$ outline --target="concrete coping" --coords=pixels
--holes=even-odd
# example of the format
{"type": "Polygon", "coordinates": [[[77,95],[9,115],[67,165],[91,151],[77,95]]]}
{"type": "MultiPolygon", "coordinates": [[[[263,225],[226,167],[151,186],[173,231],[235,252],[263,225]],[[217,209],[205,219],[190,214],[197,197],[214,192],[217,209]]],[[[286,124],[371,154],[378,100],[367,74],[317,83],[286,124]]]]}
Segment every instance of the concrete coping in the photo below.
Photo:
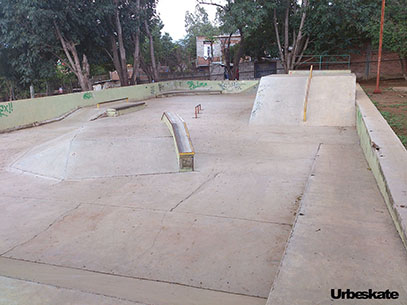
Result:
{"type": "Polygon", "coordinates": [[[357,129],[360,139],[360,143],[370,167],[374,175],[376,180],[398,232],[407,250],[407,151],[397,136],[360,86],[361,85],[357,85],[357,94],[356,98],[357,114],[357,129]]]}
{"type": "Polygon", "coordinates": [[[182,95],[189,94],[193,95],[200,94],[222,94],[222,90],[173,90],[169,91],[161,92],[156,95],[157,97],[169,95],[182,95]]]}
{"type": "MultiPolygon", "coordinates": [[[[346,74],[344,75],[351,74],[352,74],[351,70],[320,70],[314,69],[312,73],[313,73],[314,76],[330,76],[341,75],[346,74]]],[[[289,70],[289,75],[307,75],[311,72],[308,70],[289,70]]]]}
{"type": "Polygon", "coordinates": [[[97,107],[98,109],[101,104],[111,103],[123,100],[126,100],[126,102],[129,102],[129,98],[127,97],[122,97],[124,98],[119,98],[105,101],[97,103],[97,107]]]}
{"type": "Polygon", "coordinates": [[[114,107],[115,110],[123,110],[135,107],[144,106],[145,104],[145,102],[137,102],[139,103],[134,103],[126,105],[118,106],[119,107],[114,107]]]}
{"type": "Polygon", "coordinates": [[[195,153],[190,136],[189,131],[185,122],[178,114],[170,112],[164,112],[161,119],[167,126],[169,130],[173,137],[175,145],[180,171],[194,171],[194,157],[195,153]]]}
{"type": "Polygon", "coordinates": [[[110,108],[106,110],[106,115],[109,117],[117,117],[117,116],[133,112],[143,109],[146,107],[146,103],[144,102],[140,102],[136,103],[132,103],[125,105],[118,106],[113,108],[110,108]]]}

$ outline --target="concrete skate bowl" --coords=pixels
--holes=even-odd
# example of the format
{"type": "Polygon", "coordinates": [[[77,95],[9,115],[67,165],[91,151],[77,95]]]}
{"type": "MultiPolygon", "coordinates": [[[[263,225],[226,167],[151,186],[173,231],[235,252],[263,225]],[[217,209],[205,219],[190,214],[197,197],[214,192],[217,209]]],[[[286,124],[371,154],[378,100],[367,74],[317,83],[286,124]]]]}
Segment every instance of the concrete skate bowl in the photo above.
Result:
{"type": "Polygon", "coordinates": [[[6,110],[0,114],[0,133],[13,131],[19,129],[37,126],[49,122],[64,118],[75,110],[85,107],[94,106],[105,103],[109,101],[121,99],[127,99],[135,102],[148,100],[169,92],[187,92],[193,95],[195,92],[199,94],[209,94],[213,92],[225,94],[234,94],[253,91],[257,88],[258,80],[238,81],[207,81],[185,80],[176,80],[107,89],[103,90],[59,95],[40,98],[21,100],[10,102],[0,102],[0,108],[6,110]]]}
{"type": "Polygon", "coordinates": [[[167,135],[168,131],[159,121],[147,128],[145,135],[138,134],[132,129],[118,128],[112,125],[101,127],[101,123],[109,119],[91,122],[77,130],[41,144],[26,152],[11,164],[9,169],[46,178],[61,180],[76,180],[162,173],[178,172],[178,165],[175,156],[173,140],[167,135]]]}

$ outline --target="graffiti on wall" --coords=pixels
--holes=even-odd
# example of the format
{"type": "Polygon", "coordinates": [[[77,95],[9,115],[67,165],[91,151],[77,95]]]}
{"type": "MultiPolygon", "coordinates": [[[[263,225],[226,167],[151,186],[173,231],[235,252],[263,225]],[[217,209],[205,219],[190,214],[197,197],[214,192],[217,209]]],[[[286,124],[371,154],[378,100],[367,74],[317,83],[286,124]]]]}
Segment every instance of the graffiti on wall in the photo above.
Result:
{"type": "Polygon", "coordinates": [[[83,99],[88,100],[92,98],[93,98],[93,94],[90,92],[86,92],[85,94],[84,92],[83,99]]]}
{"type": "Polygon", "coordinates": [[[196,82],[192,81],[188,81],[187,84],[188,85],[190,90],[193,90],[199,88],[207,87],[209,85],[205,82],[201,82],[197,81],[196,82]]]}
{"type": "Polygon", "coordinates": [[[13,103],[9,102],[9,103],[4,105],[0,105],[0,117],[6,117],[13,112],[13,103]]]}
{"type": "Polygon", "coordinates": [[[242,90],[242,89],[239,82],[237,81],[224,81],[219,84],[218,84],[222,90],[227,91],[229,91],[242,90]]]}

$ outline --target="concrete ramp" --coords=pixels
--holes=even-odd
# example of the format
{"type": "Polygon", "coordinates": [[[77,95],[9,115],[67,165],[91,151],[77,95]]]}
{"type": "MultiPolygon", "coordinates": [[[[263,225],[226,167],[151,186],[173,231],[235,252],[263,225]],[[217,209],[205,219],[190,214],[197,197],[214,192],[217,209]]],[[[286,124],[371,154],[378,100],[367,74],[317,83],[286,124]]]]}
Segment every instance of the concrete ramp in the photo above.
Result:
{"type": "Polygon", "coordinates": [[[356,78],[354,74],[336,74],[334,75],[314,75],[311,79],[308,98],[307,113],[307,118],[305,122],[303,121],[305,100],[307,88],[308,76],[302,75],[273,75],[262,78],[260,82],[258,91],[251,114],[250,123],[254,125],[289,125],[328,126],[355,126],[355,104],[356,78]]]}

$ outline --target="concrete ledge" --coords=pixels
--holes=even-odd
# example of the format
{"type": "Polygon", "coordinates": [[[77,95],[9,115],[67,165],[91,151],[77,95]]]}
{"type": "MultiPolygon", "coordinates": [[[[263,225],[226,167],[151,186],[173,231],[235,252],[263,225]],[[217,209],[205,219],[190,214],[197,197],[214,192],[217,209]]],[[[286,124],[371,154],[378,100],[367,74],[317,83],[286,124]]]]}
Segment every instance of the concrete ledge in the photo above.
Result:
{"type": "Polygon", "coordinates": [[[397,136],[360,86],[358,84],[357,89],[356,103],[357,105],[356,113],[357,119],[357,129],[363,151],[376,180],[398,232],[406,248],[407,248],[407,151],[397,136]]]}
{"type": "Polygon", "coordinates": [[[218,94],[222,94],[222,90],[195,90],[191,91],[181,90],[175,90],[173,91],[161,92],[156,95],[156,97],[160,97],[177,96],[182,96],[187,95],[185,96],[192,95],[207,95],[218,94]]]}
{"type": "Polygon", "coordinates": [[[98,109],[99,108],[101,104],[113,103],[119,101],[126,100],[124,101],[129,102],[129,98],[127,97],[122,97],[124,98],[119,98],[111,100],[104,101],[97,104],[98,109]]]}
{"type": "Polygon", "coordinates": [[[107,109],[106,114],[110,117],[116,117],[121,115],[138,111],[143,109],[146,107],[146,103],[144,102],[139,102],[137,103],[133,103],[126,105],[120,106],[113,108],[107,109]]]}
{"type": "MultiPolygon", "coordinates": [[[[352,74],[351,70],[313,70],[313,75],[319,75],[323,76],[330,75],[335,75],[352,74]]],[[[290,70],[289,73],[289,75],[302,75],[306,76],[309,75],[309,70],[290,70]]]]}
{"type": "Polygon", "coordinates": [[[175,145],[180,171],[194,171],[194,154],[195,154],[190,137],[188,129],[185,122],[178,114],[170,112],[164,112],[161,119],[168,127],[173,137],[175,145]]]}

